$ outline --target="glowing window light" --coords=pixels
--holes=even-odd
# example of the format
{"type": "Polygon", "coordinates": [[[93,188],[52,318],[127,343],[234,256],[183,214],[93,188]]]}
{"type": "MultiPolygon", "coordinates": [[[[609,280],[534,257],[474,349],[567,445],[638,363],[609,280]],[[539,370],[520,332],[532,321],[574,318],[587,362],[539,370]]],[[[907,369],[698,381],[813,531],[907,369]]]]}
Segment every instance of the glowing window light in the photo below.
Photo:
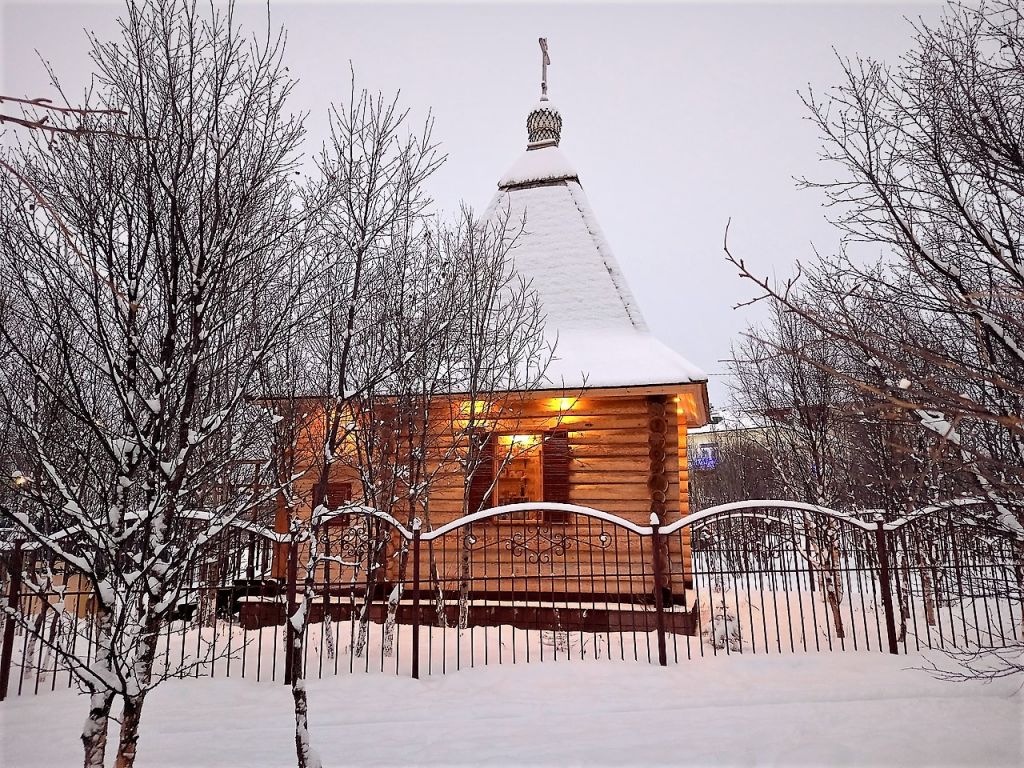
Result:
{"type": "Polygon", "coordinates": [[[511,435],[498,435],[498,446],[528,449],[540,443],[540,436],[535,434],[513,434],[511,435]]]}

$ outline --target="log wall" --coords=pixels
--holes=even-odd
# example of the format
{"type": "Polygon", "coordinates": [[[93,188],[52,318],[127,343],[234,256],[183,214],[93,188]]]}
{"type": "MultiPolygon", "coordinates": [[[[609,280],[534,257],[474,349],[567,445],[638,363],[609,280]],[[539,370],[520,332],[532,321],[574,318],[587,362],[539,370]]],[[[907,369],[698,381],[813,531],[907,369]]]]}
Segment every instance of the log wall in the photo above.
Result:
{"type": "MultiPolygon", "coordinates": [[[[428,453],[428,468],[434,477],[424,518],[424,530],[434,529],[476,509],[464,509],[464,473],[462,462],[468,449],[469,412],[477,433],[522,434],[566,433],[568,456],[568,502],[615,514],[646,527],[653,510],[665,526],[688,512],[688,476],[686,462],[686,415],[672,396],[631,395],[570,398],[532,397],[498,404],[438,401],[431,411],[434,435],[428,453]]],[[[471,589],[491,592],[510,586],[501,580],[517,574],[516,590],[648,593],[653,587],[652,556],[647,541],[641,546],[638,538],[623,531],[614,537],[614,551],[598,550],[582,545],[547,563],[530,565],[528,574],[514,558],[494,547],[472,554],[471,589]],[[601,569],[617,572],[616,577],[601,577],[601,569]]],[[[425,546],[420,578],[427,580],[431,569],[445,582],[446,589],[457,588],[463,553],[462,532],[434,542],[429,552],[425,546]]],[[[683,539],[672,537],[669,546],[672,591],[680,594],[690,581],[688,531],[683,539]]],[[[516,522],[477,524],[476,536],[512,535],[516,522]]],[[[581,524],[576,534],[584,540],[598,533],[599,521],[581,524]]],[[[556,535],[571,534],[573,525],[554,522],[545,525],[556,535]]],[[[398,558],[388,557],[388,580],[398,577],[398,558]]],[[[355,480],[350,470],[338,467],[331,480],[355,480]]],[[[359,485],[352,486],[358,500],[359,485]]]]}
{"type": "MultiPolygon", "coordinates": [[[[583,398],[570,402],[571,406],[560,411],[560,398],[540,398],[525,402],[491,420],[484,418],[481,427],[497,432],[531,434],[561,429],[568,431],[569,465],[569,501],[620,515],[639,524],[648,524],[651,509],[648,485],[650,420],[646,398],[642,397],[621,398],[583,398]]],[[[449,460],[449,466],[442,466],[430,497],[431,523],[436,526],[462,515],[462,474],[456,461],[449,460]]],[[[669,450],[666,459],[666,470],[669,474],[666,503],[670,521],[677,518],[680,496],[678,455],[676,450],[669,450]]],[[[666,418],[666,437],[670,446],[678,444],[677,416],[670,408],[666,418]]],[[[434,451],[437,456],[453,453],[452,444],[438,444],[434,451]]],[[[438,417],[444,418],[444,409],[438,409],[438,417]]],[[[463,453],[457,446],[454,452],[463,453]]]]}
{"type": "MultiPolygon", "coordinates": [[[[479,410],[480,428],[500,433],[537,434],[565,429],[568,439],[568,502],[616,514],[638,524],[647,525],[654,510],[665,525],[685,514],[688,499],[687,470],[680,462],[679,445],[683,446],[685,462],[685,420],[672,398],[637,395],[621,397],[541,398],[524,401],[495,414],[491,420],[485,407],[479,410]]],[[[579,588],[584,591],[622,591],[638,593],[649,591],[644,584],[653,585],[650,548],[638,546],[636,536],[615,536],[616,551],[602,551],[595,555],[585,547],[576,555],[569,553],[562,563],[554,562],[531,571],[530,586],[539,590],[579,588]],[[629,577],[601,578],[598,572],[603,568],[629,577]]],[[[433,468],[438,475],[429,500],[430,527],[436,528],[463,514],[463,475],[455,456],[465,451],[450,441],[437,444],[433,468]]],[[[474,557],[474,586],[494,590],[501,573],[509,573],[516,563],[484,554],[474,557]]],[[[442,546],[436,542],[432,560],[444,579],[455,579],[453,568],[459,561],[460,539],[449,535],[442,546]]],[[[689,534],[683,540],[683,550],[675,543],[669,552],[673,591],[680,594],[688,580],[689,534]]],[[[580,525],[584,539],[593,532],[594,523],[580,525]]],[[[442,419],[459,408],[440,408],[437,417],[442,419]]],[[[553,523],[551,528],[555,533],[568,527],[553,523]]]]}

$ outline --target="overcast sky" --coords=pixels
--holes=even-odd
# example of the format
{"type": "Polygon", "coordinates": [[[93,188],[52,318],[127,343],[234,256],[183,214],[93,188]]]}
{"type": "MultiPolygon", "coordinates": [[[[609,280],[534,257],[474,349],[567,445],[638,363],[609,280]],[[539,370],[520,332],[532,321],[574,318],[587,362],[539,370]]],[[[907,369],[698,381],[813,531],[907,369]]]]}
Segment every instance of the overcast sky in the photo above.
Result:
{"type": "MultiPolygon", "coordinates": [[[[537,37],[547,36],[551,54],[550,95],[563,114],[562,149],[571,159],[652,331],[711,375],[711,402],[722,406],[727,398],[722,359],[759,309],[732,309],[752,293],[724,262],[721,239],[731,216],[730,247],[763,273],[787,274],[795,259],[810,259],[812,243],[823,251],[835,250],[838,237],[825,220],[818,193],[796,190],[793,176],[826,176],[829,169],[816,162],[818,143],[797,94],[809,84],[822,89],[840,78],[832,49],[894,62],[909,45],[912,32],[904,17],[938,19],[942,4],[765,4],[556,4],[272,2],[272,23],[288,28],[288,66],[299,79],[292,107],[309,112],[310,149],[325,136],[327,103],[347,93],[350,59],[361,85],[388,93],[401,89],[403,103],[421,117],[431,108],[449,160],[431,185],[437,204],[450,211],[462,200],[480,210],[489,202],[501,174],[525,148],[525,115],[539,95],[540,63],[537,37]]],[[[112,37],[121,3],[3,2],[0,92],[16,96],[44,96],[50,92],[36,51],[50,61],[67,89],[80,90],[90,72],[84,29],[112,37]]],[[[242,2],[240,16],[247,26],[265,25],[265,7],[242,2]]]]}

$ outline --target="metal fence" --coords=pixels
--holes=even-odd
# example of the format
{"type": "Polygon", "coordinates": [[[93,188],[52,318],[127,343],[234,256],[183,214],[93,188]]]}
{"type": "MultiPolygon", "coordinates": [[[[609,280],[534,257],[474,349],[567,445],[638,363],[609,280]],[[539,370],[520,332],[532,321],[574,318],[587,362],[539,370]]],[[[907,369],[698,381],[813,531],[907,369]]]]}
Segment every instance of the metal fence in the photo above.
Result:
{"type": "MultiPolygon", "coordinates": [[[[257,528],[226,528],[192,570],[173,617],[162,628],[157,673],[283,681],[291,678],[293,627],[287,620],[303,602],[308,612],[301,663],[307,678],[354,672],[437,674],[479,665],[592,660],[673,663],[704,655],[854,651],[899,653],[928,648],[966,650],[1005,646],[1023,641],[1024,542],[1009,532],[986,525],[967,500],[955,500],[888,522],[793,502],[747,501],[712,508],[667,525],[641,525],[598,510],[555,504],[516,505],[488,510],[427,530],[361,507],[338,511],[317,528],[318,563],[310,583],[302,578],[311,543],[257,528]]],[[[22,695],[75,686],[74,673],[63,660],[69,652],[88,662],[95,653],[92,596],[86,582],[25,546],[5,556],[7,605],[17,609],[19,619],[5,618],[0,659],[0,695],[22,695]]]]}

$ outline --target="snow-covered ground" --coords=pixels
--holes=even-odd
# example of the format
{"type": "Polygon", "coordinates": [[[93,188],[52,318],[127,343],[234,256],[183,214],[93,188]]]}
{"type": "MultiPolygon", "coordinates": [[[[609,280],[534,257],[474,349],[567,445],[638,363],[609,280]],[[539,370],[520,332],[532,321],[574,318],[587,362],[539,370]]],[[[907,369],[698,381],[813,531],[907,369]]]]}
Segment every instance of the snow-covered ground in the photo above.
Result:
{"type": "MultiPolygon", "coordinates": [[[[923,657],[867,653],[708,657],[664,668],[636,662],[596,661],[490,666],[420,680],[388,675],[339,676],[310,682],[312,735],[326,765],[488,764],[493,765],[752,765],[756,764],[975,766],[1024,765],[1024,697],[1019,681],[1006,680],[986,685],[939,682],[918,669],[923,657]]],[[[169,681],[148,700],[140,751],[141,766],[286,766],[294,763],[289,689],[280,684],[235,679],[169,681]]],[[[77,733],[85,714],[86,699],[65,690],[43,696],[14,698],[0,705],[0,764],[11,767],[70,766],[81,761],[77,733]]]]}

